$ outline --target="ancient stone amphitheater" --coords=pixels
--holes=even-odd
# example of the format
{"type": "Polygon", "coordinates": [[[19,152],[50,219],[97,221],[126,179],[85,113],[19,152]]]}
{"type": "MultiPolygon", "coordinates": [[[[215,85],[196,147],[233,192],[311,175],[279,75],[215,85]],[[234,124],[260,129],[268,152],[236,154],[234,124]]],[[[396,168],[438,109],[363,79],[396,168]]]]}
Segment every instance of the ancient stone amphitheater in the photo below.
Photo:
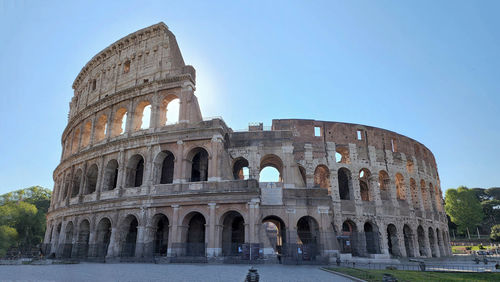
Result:
{"type": "Polygon", "coordinates": [[[195,93],[195,68],[185,64],[174,35],[163,22],[133,33],[117,41],[93,57],[83,68],[74,81],[68,123],[62,135],[63,150],[60,163],[53,174],[55,184],[44,241],[46,253],[57,256],[93,260],[125,260],[139,261],[162,260],[166,262],[259,260],[270,262],[326,262],[341,258],[362,257],[382,260],[394,257],[436,257],[450,255],[449,237],[436,163],[433,154],[421,143],[391,131],[358,124],[297,119],[273,120],[271,128],[264,128],[261,123],[251,124],[246,131],[234,131],[220,118],[203,119],[195,93]],[[275,171],[278,176],[270,182],[258,181],[261,171],[268,168],[275,171]]]}

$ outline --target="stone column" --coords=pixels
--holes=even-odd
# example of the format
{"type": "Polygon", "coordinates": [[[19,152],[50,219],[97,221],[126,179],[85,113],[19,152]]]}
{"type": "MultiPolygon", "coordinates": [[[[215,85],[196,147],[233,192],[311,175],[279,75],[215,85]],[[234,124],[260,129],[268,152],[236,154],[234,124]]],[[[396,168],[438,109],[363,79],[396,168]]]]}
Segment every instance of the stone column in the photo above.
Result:
{"type": "Polygon", "coordinates": [[[74,223],[73,231],[72,246],[71,257],[73,258],[77,257],[78,253],[78,240],[80,229],[79,231],[78,218],[77,216],[73,221],[74,223]]]}
{"type": "MultiPolygon", "coordinates": [[[[64,249],[65,240],[66,226],[68,224],[62,224],[61,228],[61,232],[59,234],[57,249],[56,254],[57,257],[61,257],[63,255],[64,249]]],[[[65,221],[61,222],[64,223],[64,222],[65,221]]]]}
{"type": "Polygon", "coordinates": [[[177,150],[175,158],[173,183],[181,183],[185,182],[186,177],[184,175],[184,143],[182,140],[178,140],[177,143],[177,150]]]}
{"type": "Polygon", "coordinates": [[[118,187],[114,188],[119,190],[119,194],[121,195],[122,191],[125,186],[126,182],[126,165],[127,167],[126,159],[126,155],[124,151],[124,149],[120,149],[118,157],[119,164],[117,182],[117,186],[118,187]]]}
{"type": "Polygon", "coordinates": [[[362,216],[363,212],[363,202],[361,199],[360,190],[359,179],[359,175],[357,171],[353,171],[355,172],[351,172],[351,180],[352,190],[350,195],[350,199],[354,201],[357,216],[362,216]]]}
{"type": "Polygon", "coordinates": [[[111,258],[118,257],[120,253],[120,235],[119,228],[117,227],[112,227],[109,245],[108,248],[106,258],[111,258]]]}
{"type": "Polygon", "coordinates": [[[171,257],[177,255],[178,253],[179,246],[180,240],[178,240],[178,234],[177,236],[178,231],[179,213],[179,205],[172,205],[173,211],[172,219],[170,229],[168,243],[168,250],[167,252],[169,257],[171,257]]]}
{"type": "Polygon", "coordinates": [[[256,243],[255,224],[255,220],[256,216],[255,213],[255,209],[256,203],[253,201],[252,201],[248,203],[249,216],[248,217],[248,226],[249,230],[248,232],[249,236],[245,238],[248,243],[256,243]]]}
{"type": "Polygon", "coordinates": [[[103,185],[105,172],[104,162],[104,158],[102,155],[99,159],[100,167],[98,174],[96,186],[96,199],[97,201],[100,200],[101,193],[103,185]]]}
{"type": "Polygon", "coordinates": [[[144,252],[144,246],[145,226],[142,225],[137,227],[137,235],[135,247],[135,256],[136,258],[140,258],[144,256],[143,250],[144,252]]]}
{"type": "MultiPolygon", "coordinates": [[[[409,257],[410,254],[407,254],[405,244],[404,235],[403,231],[404,225],[400,225],[398,226],[396,225],[397,230],[398,246],[401,256],[402,257],[409,257]]],[[[411,245],[410,247],[412,247],[411,245]]]]}
{"type": "Polygon", "coordinates": [[[222,146],[223,139],[222,135],[218,134],[212,137],[211,142],[211,151],[209,162],[209,168],[208,181],[220,181],[221,179],[219,165],[220,160],[219,157],[219,153],[222,146]]]}
{"type": "Polygon", "coordinates": [[[432,252],[430,244],[428,229],[426,228],[424,228],[424,240],[425,248],[427,253],[427,257],[432,257],[432,252]]]}
{"type": "Polygon", "coordinates": [[[389,256],[387,229],[383,227],[385,227],[382,222],[379,221],[378,223],[377,221],[378,231],[380,235],[379,241],[380,243],[380,252],[385,255],[389,256]]]}
{"type": "Polygon", "coordinates": [[[210,257],[218,256],[219,255],[221,250],[220,246],[216,246],[218,245],[216,241],[219,241],[215,237],[216,214],[215,210],[216,208],[216,203],[208,203],[209,209],[208,228],[208,232],[207,236],[208,240],[207,249],[207,256],[210,257]]]}
{"type": "Polygon", "coordinates": [[[434,245],[436,256],[437,257],[441,257],[441,253],[439,245],[438,236],[436,230],[434,230],[433,235],[434,245]]]}
{"type": "Polygon", "coordinates": [[[293,167],[295,167],[291,164],[294,164],[293,157],[293,145],[291,144],[283,144],[282,146],[283,158],[283,169],[282,174],[284,187],[282,188],[295,188],[295,182],[293,178],[293,167]]]}

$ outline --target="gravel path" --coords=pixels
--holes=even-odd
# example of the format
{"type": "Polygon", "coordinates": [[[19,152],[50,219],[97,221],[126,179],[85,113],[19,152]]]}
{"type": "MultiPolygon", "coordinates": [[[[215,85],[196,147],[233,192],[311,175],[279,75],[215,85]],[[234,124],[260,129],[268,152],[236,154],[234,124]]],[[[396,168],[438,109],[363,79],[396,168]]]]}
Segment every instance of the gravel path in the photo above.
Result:
{"type": "MultiPolygon", "coordinates": [[[[0,265],[0,281],[68,281],[72,282],[85,281],[201,281],[205,282],[212,281],[243,281],[249,269],[249,265],[224,265],[190,264],[104,264],[82,263],[71,265],[0,265]]],[[[286,282],[301,281],[312,281],[316,282],[327,281],[351,281],[343,277],[320,270],[318,266],[267,265],[256,265],[261,281],[281,281],[286,282]]]]}

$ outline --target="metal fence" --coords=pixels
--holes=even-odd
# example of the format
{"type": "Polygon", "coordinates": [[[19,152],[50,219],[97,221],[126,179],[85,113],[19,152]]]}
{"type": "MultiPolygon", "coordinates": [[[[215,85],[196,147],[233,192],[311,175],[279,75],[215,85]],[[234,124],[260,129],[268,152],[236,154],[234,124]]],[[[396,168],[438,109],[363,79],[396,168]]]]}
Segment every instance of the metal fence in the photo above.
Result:
{"type": "Polygon", "coordinates": [[[360,269],[381,270],[406,270],[415,271],[438,272],[491,272],[495,271],[497,262],[491,260],[486,263],[482,262],[476,264],[464,262],[465,263],[439,263],[422,261],[423,263],[414,262],[414,263],[391,264],[383,263],[363,263],[351,261],[346,261],[338,263],[332,267],[344,267],[360,269]]]}

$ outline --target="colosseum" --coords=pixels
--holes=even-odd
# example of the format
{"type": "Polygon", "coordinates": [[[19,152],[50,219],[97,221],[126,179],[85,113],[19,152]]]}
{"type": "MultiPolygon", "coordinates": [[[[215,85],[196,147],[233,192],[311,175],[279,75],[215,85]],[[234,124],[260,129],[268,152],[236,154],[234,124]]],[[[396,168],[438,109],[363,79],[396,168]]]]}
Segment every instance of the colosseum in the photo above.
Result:
{"type": "Polygon", "coordinates": [[[449,236],[436,162],[431,151],[419,142],[391,131],[359,124],[298,119],[275,119],[270,128],[254,122],[244,131],[234,131],[220,118],[203,119],[195,92],[195,68],[185,64],[174,35],[163,22],[132,33],[117,41],[96,55],[84,66],[73,83],[74,94],[69,105],[68,122],[61,139],[63,149],[60,163],[53,173],[54,191],[48,215],[44,246],[46,253],[56,257],[101,261],[228,262],[249,260],[276,263],[298,262],[325,263],[341,259],[362,259],[385,260],[409,257],[438,257],[451,255],[449,236]],[[265,168],[274,171],[276,176],[265,181],[260,175],[265,168]]]}

